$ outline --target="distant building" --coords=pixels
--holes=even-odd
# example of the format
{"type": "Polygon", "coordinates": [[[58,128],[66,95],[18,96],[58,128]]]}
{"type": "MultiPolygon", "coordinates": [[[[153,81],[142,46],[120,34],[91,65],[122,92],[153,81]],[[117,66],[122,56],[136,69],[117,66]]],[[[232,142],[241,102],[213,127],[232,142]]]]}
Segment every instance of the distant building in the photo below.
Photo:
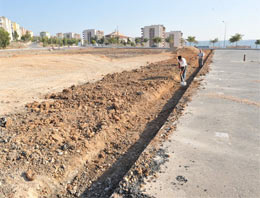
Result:
{"type": "Polygon", "coordinates": [[[75,40],[76,39],[81,39],[81,35],[76,33],[74,35],[75,40]]]}
{"type": "Polygon", "coordinates": [[[57,33],[56,36],[58,38],[63,39],[63,33],[57,33]]]}
{"type": "Polygon", "coordinates": [[[3,16],[1,17],[0,18],[0,27],[1,27],[9,33],[9,36],[12,42],[13,38],[12,24],[11,20],[10,20],[7,18],[3,16]]]}
{"type": "Polygon", "coordinates": [[[171,47],[171,48],[175,47],[179,47],[183,46],[182,39],[183,33],[180,31],[169,31],[171,32],[166,32],[165,37],[167,38],[169,37],[173,39],[173,43],[166,43],[166,47],[171,47]]]}
{"type": "Polygon", "coordinates": [[[107,38],[117,38],[120,40],[118,41],[123,41],[127,42],[127,41],[130,37],[124,35],[120,33],[118,32],[120,31],[116,31],[114,32],[113,32],[105,36],[107,38]]]}
{"type": "Polygon", "coordinates": [[[34,36],[33,32],[28,30],[27,31],[31,36],[32,38],[34,36]]]}
{"type": "Polygon", "coordinates": [[[81,38],[80,34],[75,33],[71,32],[67,32],[69,33],[64,33],[63,36],[64,38],[71,39],[81,39],[81,38]]]}
{"type": "Polygon", "coordinates": [[[20,29],[21,35],[25,35],[27,31],[26,29],[20,26],[20,29]]]}
{"type": "Polygon", "coordinates": [[[21,36],[24,34],[22,34],[20,29],[20,25],[15,22],[12,22],[12,31],[14,36],[14,32],[17,32],[18,36],[18,39],[21,39],[21,36]]]}
{"type": "Polygon", "coordinates": [[[165,47],[165,30],[166,28],[162,25],[152,25],[150,26],[146,26],[142,28],[141,29],[142,35],[142,39],[148,39],[148,41],[145,45],[147,46],[145,47],[151,47],[155,45],[153,38],[158,37],[160,37],[162,40],[163,41],[156,45],[158,45],[158,47],[165,47]]]}
{"type": "Polygon", "coordinates": [[[91,29],[87,29],[83,31],[83,38],[84,42],[91,43],[91,38],[97,37],[98,41],[99,40],[104,37],[104,32],[100,30],[91,29]]]}
{"type": "Polygon", "coordinates": [[[50,38],[51,37],[49,32],[48,32],[42,31],[44,32],[40,32],[40,37],[45,37],[50,38]]]}

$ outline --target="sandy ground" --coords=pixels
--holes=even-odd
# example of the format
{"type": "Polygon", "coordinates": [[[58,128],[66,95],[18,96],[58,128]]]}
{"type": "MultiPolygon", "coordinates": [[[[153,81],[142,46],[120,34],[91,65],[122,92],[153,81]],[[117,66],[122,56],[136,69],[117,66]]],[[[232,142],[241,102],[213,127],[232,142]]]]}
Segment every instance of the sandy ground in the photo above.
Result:
{"type": "MultiPolygon", "coordinates": [[[[34,60],[38,68],[34,68],[34,75],[28,78],[34,80],[43,76],[50,81],[42,81],[41,85],[49,84],[56,80],[62,82],[59,77],[70,79],[70,75],[74,72],[74,76],[81,76],[70,65],[81,69],[82,57],[92,57],[92,61],[98,64],[99,60],[103,60],[103,64],[98,66],[106,72],[109,70],[104,62],[116,65],[118,70],[124,70],[134,63],[137,58],[139,67],[142,58],[144,65],[148,57],[150,62],[154,57],[163,58],[171,57],[171,59],[150,64],[139,69],[106,75],[102,80],[91,83],[68,87],[61,92],[55,93],[47,89],[49,101],[28,103],[25,111],[8,116],[8,122],[1,127],[0,138],[0,197],[47,197],[107,197],[111,194],[124,174],[139,155],[145,146],[160,128],[181,96],[184,90],[174,78],[179,72],[176,59],[177,53],[148,55],[146,51],[142,57],[134,58],[135,53],[121,54],[121,56],[133,58],[120,59],[119,53],[101,58],[99,55],[92,56],[88,54],[48,55],[30,56],[30,59],[24,55],[10,58],[10,60],[20,59],[19,64],[24,63],[21,59],[34,60]],[[38,72],[45,73],[44,67],[48,68],[49,73],[55,73],[51,79],[47,74],[39,76],[38,72]],[[66,58],[74,56],[73,64],[69,64],[66,58]],[[48,62],[41,57],[52,57],[53,59],[48,58],[48,62]],[[114,57],[117,59],[112,61],[108,57],[114,57]],[[62,72],[54,67],[66,70],[62,72]],[[58,67],[57,56],[60,61],[58,67]],[[48,65],[52,63],[52,68],[48,65]]],[[[186,57],[189,64],[187,75],[187,83],[197,68],[197,50],[192,48],[179,53],[186,57]]],[[[83,67],[95,75],[101,75],[93,65],[91,69],[83,67]]],[[[30,68],[21,77],[27,78],[30,68]]],[[[33,83],[28,80],[27,87],[33,87],[33,83]]],[[[28,93],[34,90],[27,88],[28,93]]],[[[13,93],[15,98],[18,93],[13,93]]],[[[20,84],[25,83],[22,79],[20,84]]],[[[17,75],[20,73],[15,70],[17,75]]]]}
{"type": "Polygon", "coordinates": [[[132,57],[114,58],[107,57],[99,54],[79,54],[75,53],[53,54],[40,54],[36,55],[26,54],[26,52],[19,56],[15,55],[0,58],[0,115],[3,115],[20,111],[26,103],[43,99],[45,94],[60,91],[64,88],[73,85],[78,85],[87,82],[92,82],[100,79],[105,75],[109,73],[120,72],[124,70],[129,70],[137,68],[143,65],[147,65],[147,62],[155,62],[165,60],[171,58],[171,53],[144,54],[136,54],[132,57]]]}

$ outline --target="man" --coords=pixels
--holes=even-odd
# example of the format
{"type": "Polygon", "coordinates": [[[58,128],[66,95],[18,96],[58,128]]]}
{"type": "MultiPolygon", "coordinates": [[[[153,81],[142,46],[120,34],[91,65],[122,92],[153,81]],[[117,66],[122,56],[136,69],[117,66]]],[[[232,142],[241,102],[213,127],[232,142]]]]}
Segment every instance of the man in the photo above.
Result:
{"type": "Polygon", "coordinates": [[[202,67],[203,65],[203,60],[204,54],[200,48],[200,51],[198,55],[198,61],[199,67],[202,67]]]}
{"type": "Polygon", "coordinates": [[[185,80],[186,76],[186,72],[187,64],[186,59],[181,56],[178,56],[178,62],[180,71],[181,69],[180,74],[181,82],[185,83],[186,85],[185,80]]]}

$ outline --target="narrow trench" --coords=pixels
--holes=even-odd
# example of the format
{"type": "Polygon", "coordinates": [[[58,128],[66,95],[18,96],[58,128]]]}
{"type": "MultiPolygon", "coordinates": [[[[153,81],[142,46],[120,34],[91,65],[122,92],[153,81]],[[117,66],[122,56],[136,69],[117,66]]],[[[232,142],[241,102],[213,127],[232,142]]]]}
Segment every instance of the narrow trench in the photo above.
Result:
{"type": "MultiPolygon", "coordinates": [[[[82,198],[109,198],[113,194],[114,190],[118,187],[119,183],[134,164],[141,154],[156,135],[165,122],[184,94],[196,75],[197,75],[201,68],[197,68],[190,76],[187,80],[187,86],[184,88],[180,87],[177,91],[174,92],[172,96],[163,107],[162,109],[155,119],[151,121],[146,125],[145,129],[140,136],[140,139],[128,149],[126,153],[119,158],[112,166],[99,177],[96,181],[92,183],[90,187],[86,189],[80,196],[82,198]]],[[[208,58],[212,52],[210,52],[206,58],[205,63],[208,58]]]]}

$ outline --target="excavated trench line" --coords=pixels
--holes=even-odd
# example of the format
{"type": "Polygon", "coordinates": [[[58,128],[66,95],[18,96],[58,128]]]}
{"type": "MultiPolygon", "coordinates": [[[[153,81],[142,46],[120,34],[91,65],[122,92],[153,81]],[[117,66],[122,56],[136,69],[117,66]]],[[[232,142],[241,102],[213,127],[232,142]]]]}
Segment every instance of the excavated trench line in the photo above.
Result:
{"type": "MultiPolygon", "coordinates": [[[[28,197],[40,197],[39,187],[49,189],[52,197],[67,197],[80,196],[80,194],[75,194],[73,190],[64,189],[64,185],[68,183],[72,183],[77,180],[80,182],[79,187],[78,187],[82,197],[100,197],[100,193],[102,193],[102,197],[109,197],[117,186],[120,181],[135,162],[146,147],[156,135],[159,130],[166,120],[184,93],[186,89],[180,88],[172,92],[175,93],[167,98],[171,98],[165,103],[160,112],[155,115],[151,121],[147,122],[146,126],[141,126],[144,130],[135,137],[130,133],[126,133],[122,137],[127,139],[129,134],[132,140],[123,145],[123,150],[127,150],[124,154],[119,152],[111,166],[105,166],[105,172],[100,175],[94,173],[92,174],[93,178],[84,178],[84,172],[86,168],[90,168],[85,163],[95,160],[100,151],[105,150],[111,142],[116,141],[109,134],[116,134],[115,130],[118,123],[116,122],[107,129],[105,133],[98,133],[89,141],[84,142],[86,148],[91,147],[97,149],[93,150],[84,149],[80,152],[86,154],[82,155],[76,155],[71,157],[69,162],[66,166],[66,170],[62,178],[51,181],[51,176],[49,179],[47,176],[41,175],[29,184],[31,188],[28,197]],[[85,180],[89,182],[96,181],[92,183],[86,183],[85,180]]],[[[138,114],[142,116],[141,111],[146,111],[154,114],[153,110],[145,109],[151,105],[157,105],[157,101],[161,100],[169,91],[174,84],[177,84],[172,81],[166,81],[166,83],[161,83],[159,87],[157,86],[154,90],[149,88],[149,92],[139,93],[141,100],[137,99],[136,104],[132,104],[130,118],[138,117],[138,114]]],[[[201,68],[197,68],[189,77],[187,81],[188,87],[201,68]]],[[[21,194],[24,194],[23,189],[26,190],[27,183],[19,179],[17,186],[22,186],[23,188],[21,194]]],[[[132,129],[138,130],[139,126],[133,127],[132,129]]],[[[124,121],[123,117],[119,123],[124,121]]],[[[19,190],[17,190],[17,191],[19,195],[19,190]]]]}
{"type": "MultiPolygon", "coordinates": [[[[121,156],[112,166],[112,167],[107,170],[88,188],[80,195],[80,197],[95,198],[101,197],[104,198],[108,198],[112,195],[114,191],[118,186],[119,183],[131,168],[137,160],[141,154],[153,139],[164,124],[167,120],[168,117],[176,106],[189,87],[191,83],[201,69],[198,67],[189,77],[187,80],[187,86],[184,88],[180,87],[172,96],[163,107],[155,119],[150,122],[146,125],[145,129],[140,136],[140,139],[131,146],[124,155],[121,156]],[[153,126],[156,125],[156,128],[152,128],[149,126],[153,126]]],[[[211,55],[212,51],[206,56],[205,62],[207,61],[209,56],[211,55]]],[[[163,93],[159,95],[163,96],[163,93]]],[[[172,85],[168,86],[168,88],[172,85]]]]}

